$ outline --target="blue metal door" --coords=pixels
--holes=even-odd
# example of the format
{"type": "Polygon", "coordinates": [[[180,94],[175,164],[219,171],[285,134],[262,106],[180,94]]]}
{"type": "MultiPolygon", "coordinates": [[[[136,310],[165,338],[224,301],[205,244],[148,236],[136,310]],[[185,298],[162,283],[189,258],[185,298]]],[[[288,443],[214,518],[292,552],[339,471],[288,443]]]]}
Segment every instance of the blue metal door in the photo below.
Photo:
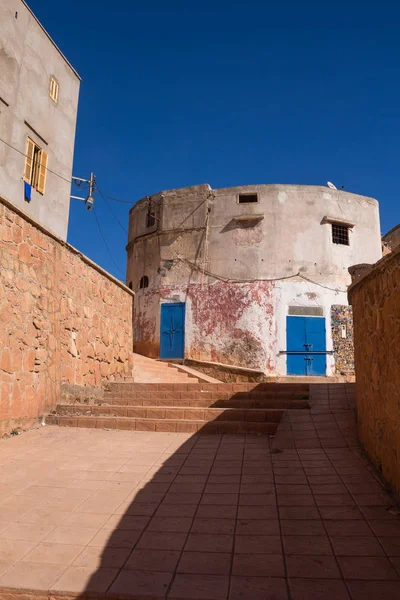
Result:
{"type": "Polygon", "coordinates": [[[160,342],[160,358],[169,359],[177,359],[184,358],[184,332],[185,310],[185,303],[166,303],[161,305],[161,319],[160,342]]]}
{"type": "Polygon", "coordinates": [[[307,317],[287,316],[287,375],[307,375],[320,376],[326,374],[326,343],[325,320],[323,317],[307,317]]]}

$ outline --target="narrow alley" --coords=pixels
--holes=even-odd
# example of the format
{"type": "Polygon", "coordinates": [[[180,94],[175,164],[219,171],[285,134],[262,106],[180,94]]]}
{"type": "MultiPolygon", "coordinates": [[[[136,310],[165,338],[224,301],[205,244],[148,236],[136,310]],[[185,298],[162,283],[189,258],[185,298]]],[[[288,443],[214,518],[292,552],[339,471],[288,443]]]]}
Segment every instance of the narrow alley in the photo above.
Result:
{"type": "Polygon", "coordinates": [[[0,442],[0,509],[0,598],[8,598],[22,592],[41,598],[78,597],[187,600],[380,600],[397,600],[400,596],[400,522],[392,497],[388,495],[358,445],[354,409],[354,385],[311,385],[310,410],[287,411],[272,442],[268,435],[220,435],[118,431],[48,426],[0,442]]]}

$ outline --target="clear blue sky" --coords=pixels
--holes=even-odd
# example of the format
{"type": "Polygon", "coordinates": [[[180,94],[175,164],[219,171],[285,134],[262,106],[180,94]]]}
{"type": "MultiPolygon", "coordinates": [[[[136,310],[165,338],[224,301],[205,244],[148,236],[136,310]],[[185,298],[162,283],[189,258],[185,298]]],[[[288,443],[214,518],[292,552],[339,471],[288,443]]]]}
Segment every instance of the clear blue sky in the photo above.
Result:
{"type": "MultiPolygon", "coordinates": [[[[324,185],[328,179],[350,191],[375,197],[380,201],[382,233],[399,222],[400,56],[399,20],[400,5],[392,0],[336,1],[200,0],[124,0],[115,3],[103,0],[69,0],[65,2],[30,0],[31,8],[82,77],[75,149],[74,175],[84,177],[94,170],[100,190],[109,196],[134,201],[146,195],[170,188],[206,183],[218,187],[257,183],[291,183],[324,185]]],[[[112,263],[97,228],[93,212],[87,212],[81,202],[72,200],[68,241],[119,278],[124,278],[126,236],[100,196],[95,203],[100,224],[118,268],[112,263]]],[[[110,203],[122,225],[127,228],[129,205],[110,203]]]]}

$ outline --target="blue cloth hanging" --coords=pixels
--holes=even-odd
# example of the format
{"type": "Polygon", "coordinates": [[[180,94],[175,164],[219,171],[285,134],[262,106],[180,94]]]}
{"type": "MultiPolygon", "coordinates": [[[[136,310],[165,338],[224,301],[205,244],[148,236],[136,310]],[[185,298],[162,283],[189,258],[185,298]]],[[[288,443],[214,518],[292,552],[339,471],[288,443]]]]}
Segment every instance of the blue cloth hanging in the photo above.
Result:
{"type": "Polygon", "coordinates": [[[30,202],[31,200],[31,191],[32,189],[30,184],[25,181],[24,184],[24,197],[27,202],[30,202]]]}

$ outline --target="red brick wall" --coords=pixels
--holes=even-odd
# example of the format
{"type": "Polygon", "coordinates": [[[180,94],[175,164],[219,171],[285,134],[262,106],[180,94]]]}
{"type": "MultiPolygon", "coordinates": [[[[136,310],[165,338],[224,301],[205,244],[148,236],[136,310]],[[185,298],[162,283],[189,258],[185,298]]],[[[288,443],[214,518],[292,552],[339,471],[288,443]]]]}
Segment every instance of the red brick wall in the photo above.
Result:
{"type": "Polygon", "coordinates": [[[59,394],[61,382],[89,386],[100,386],[102,381],[132,375],[132,313],[133,295],[128,289],[70,246],[61,241],[0,199],[0,434],[19,424],[26,423],[54,407],[59,394]]]}

